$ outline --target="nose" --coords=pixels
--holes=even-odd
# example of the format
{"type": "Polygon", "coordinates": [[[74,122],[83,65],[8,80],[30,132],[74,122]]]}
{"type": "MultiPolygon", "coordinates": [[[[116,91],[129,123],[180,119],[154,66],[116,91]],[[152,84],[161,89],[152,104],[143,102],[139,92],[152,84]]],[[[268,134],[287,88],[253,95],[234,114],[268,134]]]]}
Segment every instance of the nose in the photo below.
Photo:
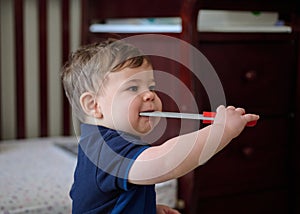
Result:
{"type": "Polygon", "coordinates": [[[143,100],[146,101],[153,101],[155,98],[155,93],[151,91],[148,91],[144,92],[142,96],[143,96],[143,100]]]}

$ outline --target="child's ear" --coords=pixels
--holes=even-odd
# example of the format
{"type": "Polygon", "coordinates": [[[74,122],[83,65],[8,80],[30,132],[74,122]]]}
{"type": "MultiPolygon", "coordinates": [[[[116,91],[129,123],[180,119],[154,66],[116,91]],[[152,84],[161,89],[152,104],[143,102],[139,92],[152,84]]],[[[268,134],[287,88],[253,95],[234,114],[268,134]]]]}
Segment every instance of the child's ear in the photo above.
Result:
{"type": "Polygon", "coordinates": [[[80,97],[80,103],[83,110],[87,115],[96,118],[102,118],[103,116],[100,107],[97,102],[95,96],[96,96],[94,93],[90,92],[84,92],[80,97]]]}

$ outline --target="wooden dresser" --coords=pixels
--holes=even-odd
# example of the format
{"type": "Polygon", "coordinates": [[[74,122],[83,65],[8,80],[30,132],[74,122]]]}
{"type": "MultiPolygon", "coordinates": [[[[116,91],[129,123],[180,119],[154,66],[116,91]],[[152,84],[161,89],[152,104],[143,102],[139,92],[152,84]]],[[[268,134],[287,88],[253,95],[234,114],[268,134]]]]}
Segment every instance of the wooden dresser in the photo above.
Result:
{"type": "MultiPolygon", "coordinates": [[[[290,2],[276,1],[186,1],[183,5],[183,26],[187,26],[183,32],[183,38],[198,48],[208,59],[215,69],[222,83],[225,93],[227,105],[242,106],[249,112],[260,114],[261,119],[255,128],[248,128],[226,148],[202,166],[197,168],[194,172],[190,206],[188,212],[209,214],[220,213],[299,213],[299,159],[297,153],[300,141],[297,135],[299,128],[299,76],[300,72],[299,51],[299,32],[300,28],[299,17],[299,6],[290,2]],[[254,32],[197,32],[198,11],[203,9],[260,11],[276,11],[284,19],[289,22],[292,29],[292,33],[254,32]]],[[[200,109],[207,110],[209,106],[208,99],[199,81],[194,82],[195,95],[198,99],[200,109]]]]}

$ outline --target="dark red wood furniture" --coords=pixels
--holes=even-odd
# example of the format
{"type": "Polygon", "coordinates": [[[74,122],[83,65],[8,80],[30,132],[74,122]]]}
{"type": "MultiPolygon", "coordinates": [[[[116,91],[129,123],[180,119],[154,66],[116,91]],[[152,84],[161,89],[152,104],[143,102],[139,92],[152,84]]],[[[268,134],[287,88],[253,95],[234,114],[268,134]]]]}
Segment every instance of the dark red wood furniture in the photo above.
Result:
{"type": "MultiPolygon", "coordinates": [[[[184,2],[183,9],[183,38],[195,45],[210,61],[218,74],[224,88],[227,105],[243,106],[248,111],[260,114],[261,118],[257,126],[252,129],[248,128],[226,148],[204,165],[194,170],[192,199],[190,213],[244,213],[299,213],[299,160],[297,153],[300,141],[297,131],[299,131],[299,76],[300,72],[299,41],[299,3],[276,1],[220,1],[192,0],[184,2]],[[196,28],[197,18],[199,9],[215,9],[257,11],[276,11],[292,28],[292,33],[224,33],[198,32],[196,28]]],[[[204,109],[209,108],[207,98],[201,92],[200,84],[195,81],[195,92],[199,100],[199,107],[204,109]]]]}

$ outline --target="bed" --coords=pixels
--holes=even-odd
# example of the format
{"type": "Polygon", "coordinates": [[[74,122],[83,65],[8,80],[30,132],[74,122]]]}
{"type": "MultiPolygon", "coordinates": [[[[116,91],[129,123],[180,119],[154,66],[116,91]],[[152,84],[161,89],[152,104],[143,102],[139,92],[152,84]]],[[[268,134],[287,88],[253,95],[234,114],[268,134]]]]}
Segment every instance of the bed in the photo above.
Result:
{"type": "Polygon", "coordinates": [[[75,142],[73,138],[47,138],[45,139],[22,140],[12,141],[5,141],[0,144],[0,212],[4,214],[38,213],[51,214],[71,213],[71,201],[68,195],[73,179],[73,173],[77,157],[55,145],[58,143],[69,142],[75,142]]]}
{"type": "MultiPolygon", "coordinates": [[[[76,150],[77,143],[76,138],[70,137],[56,137],[52,138],[43,138],[8,141],[2,141],[0,144],[0,214],[33,214],[37,213],[50,214],[60,214],[71,213],[71,200],[69,196],[69,191],[73,181],[73,174],[76,163],[76,150]]],[[[164,204],[175,207],[176,203],[177,189],[177,180],[173,180],[156,185],[157,199],[158,203],[164,204]]]]}

